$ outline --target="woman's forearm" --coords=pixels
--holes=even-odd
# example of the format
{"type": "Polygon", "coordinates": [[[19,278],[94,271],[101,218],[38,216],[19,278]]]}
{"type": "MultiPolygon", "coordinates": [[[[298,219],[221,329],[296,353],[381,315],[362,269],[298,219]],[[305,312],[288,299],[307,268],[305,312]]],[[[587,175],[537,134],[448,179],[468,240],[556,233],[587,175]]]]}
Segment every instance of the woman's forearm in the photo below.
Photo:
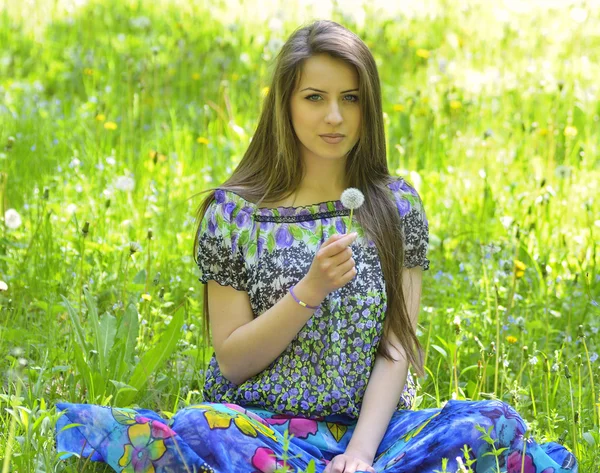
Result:
{"type": "MultiPolygon", "coordinates": [[[[219,352],[218,361],[220,369],[223,375],[232,382],[238,385],[265,369],[286,349],[313,314],[315,310],[304,307],[298,304],[288,292],[285,296],[268,310],[250,322],[237,328],[224,342],[219,352]]],[[[294,292],[299,299],[310,305],[318,305],[324,300],[325,296],[318,294],[302,280],[295,286],[294,292]]]]}
{"type": "Polygon", "coordinates": [[[351,439],[345,452],[359,454],[361,458],[368,460],[372,463],[376,453],[398,403],[405,385],[408,371],[408,362],[397,353],[392,352],[394,357],[399,361],[395,362],[387,360],[378,354],[365,393],[358,421],[351,439]]]}

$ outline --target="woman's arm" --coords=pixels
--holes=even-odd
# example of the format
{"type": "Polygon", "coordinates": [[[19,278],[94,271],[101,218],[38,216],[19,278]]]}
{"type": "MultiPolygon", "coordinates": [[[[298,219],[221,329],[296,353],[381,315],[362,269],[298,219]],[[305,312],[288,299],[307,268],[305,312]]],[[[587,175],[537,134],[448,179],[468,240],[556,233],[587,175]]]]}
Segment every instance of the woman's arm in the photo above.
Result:
{"type": "MultiPolygon", "coordinates": [[[[397,362],[389,361],[380,356],[376,357],[375,364],[368,383],[358,421],[351,439],[346,450],[346,454],[360,458],[372,464],[377,450],[387,428],[398,403],[406,381],[408,369],[408,364],[405,358],[404,351],[396,337],[392,334],[388,343],[390,352],[397,362]]],[[[403,289],[409,314],[413,327],[416,329],[420,304],[422,285],[422,271],[420,267],[403,270],[403,289]]]]}

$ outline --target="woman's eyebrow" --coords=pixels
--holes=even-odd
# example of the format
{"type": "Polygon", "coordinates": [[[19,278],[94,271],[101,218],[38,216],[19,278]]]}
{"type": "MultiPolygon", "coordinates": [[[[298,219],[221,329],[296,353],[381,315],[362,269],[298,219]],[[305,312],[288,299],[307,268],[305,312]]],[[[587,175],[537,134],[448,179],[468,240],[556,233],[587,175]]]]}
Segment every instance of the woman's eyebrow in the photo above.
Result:
{"type": "MultiPolygon", "coordinates": [[[[307,90],[313,90],[318,92],[327,94],[328,92],[317,89],[316,88],[308,87],[309,88],[302,89],[301,92],[307,90]]],[[[354,89],[343,91],[340,93],[342,94],[350,92],[359,91],[358,87],[357,89],[354,89]]]]}

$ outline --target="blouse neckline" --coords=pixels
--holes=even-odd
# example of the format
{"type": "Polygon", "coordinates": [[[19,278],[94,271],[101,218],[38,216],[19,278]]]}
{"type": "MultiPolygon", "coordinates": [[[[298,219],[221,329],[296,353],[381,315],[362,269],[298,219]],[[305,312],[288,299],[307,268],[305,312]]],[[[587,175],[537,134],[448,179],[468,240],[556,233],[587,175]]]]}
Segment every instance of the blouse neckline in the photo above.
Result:
{"type": "Polygon", "coordinates": [[[278,214],[285,214],[285,215],[306,213],[307,210],[312,213],[319,212],[325,212],[329,210],[330,204],[337,210],[347,210],[342,204],[341,199],[325,201],[316,203],[298,206],[288,206],[266,207],[260,207],[256,204],[249,201],[236,192],[226,189],[219,189],[226,193],[228,193],[232,195],[248,206],[264,215],[273,214],[276,210],[278,214]]]}

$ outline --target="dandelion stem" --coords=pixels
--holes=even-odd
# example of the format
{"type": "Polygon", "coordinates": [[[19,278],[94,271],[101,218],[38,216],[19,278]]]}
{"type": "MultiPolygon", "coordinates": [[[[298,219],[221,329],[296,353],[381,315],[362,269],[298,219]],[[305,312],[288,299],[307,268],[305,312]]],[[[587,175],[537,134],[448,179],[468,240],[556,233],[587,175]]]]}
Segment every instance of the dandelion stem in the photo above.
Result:
{"type": "MultiPolygon", "coordinates": [[[[534,418],[537,418],[537,410],[535,396],[534,397],[533,383],[530,382],[529,385],[532,404],[534,416],[534,418]]],[[[530,369],[530,379],[533,379],[533,376],[532,369],[530,369]]]]}
{"type": "Polygon", "coordinates": [[[124,274],[124,279],[123,283],[122,296],[123,308],[127,307],[126,306],[125,298],[126,296],[126,291],[128,275],[128,267],[130,256],[126,256],[126,262],[124,274]]]}
{"type": "Polygon", "coordinates": [[[586,341],[584,336],[582,339],[587,361],[588,369],[590,376],[591,392],[592,396],[593,416],[594,425],[597,429],[600,418],[600,408],[599,408],[597,417],[596,412],[596,408],[595,404],[596,398],[595,392],[594,375],[592,368],[586,341]]]}
{"type": "Polygon", "coordinates": [[[572,385],[571,381],[570,376],[566,379],[568,380],[569,388],[570,402],[571,404],[572,422],[573,448],[575,452],[575,457],[579,457],[578,445],[577,440],[577,429],[575,419],[575,409],[573,396],[572,385]]]}
{"type": "Polygon", "coordinates": [[[14,444],[17,416],[18,409],[17,408],[17,403],[19,403],[20,396],[21,390],[21,379],[17,376],[16,383],[16,389],[14,398],[14,402],[12,406],[14,412],[12,416],[9,431],[7,442],[5,448],[5,453],[2,471],[2,473],[8,473],[10,466],[10,461],[12,454],[12,449],[14,444]]]}
{"type": "Polygon", "coordinates": [[[349,223],[347,233],[349,233],[351,232],[352,224],[353,210],[355,209],[351,209],[349,219],[349,223]]]}
{"type": "Polygon", "coordinates": [[[496,340],[495,361],[494,384],[494,394],[498,397],[498,378],[499,362],[500,340],[500,317],[498,307],[498,288],[495,284],[495,301],[496,335],[496,340]]]}
{"type": "Polygon", "coordinates": [[[548,366],[549,362],[546,358],[544,362],[546,365],[545,376],[546,388],[544,391],[545,395],[546,409],[547,412],[548,428],[552,436],[554,436],[554,430],[552,422],[551,424],[550,409],[549,395],[550,385],[550,371],[548,366]]]}

